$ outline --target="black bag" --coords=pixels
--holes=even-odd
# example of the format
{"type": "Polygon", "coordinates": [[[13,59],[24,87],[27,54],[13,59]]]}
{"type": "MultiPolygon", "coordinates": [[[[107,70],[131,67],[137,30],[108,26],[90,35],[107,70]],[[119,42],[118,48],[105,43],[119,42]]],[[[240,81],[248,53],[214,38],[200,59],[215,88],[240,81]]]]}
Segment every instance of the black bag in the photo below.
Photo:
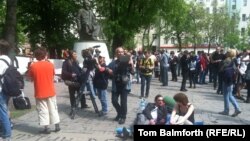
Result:
{"type": "Polygon", "coordinates": [[[78,82],[76,81],[66,80],[64,81],[65,85],[70,86],[68,87],[80,88],[81,84],[78,82]]]}
{"type": "Polygon", "coordinates": [[[2,59],[0,59],[1,60],[5,62],[8,66],[8,67],[4,74],[0,77],[1,79],[3,78],[2,90],[4,94],[11,97],[15,97],[20,96],[22,92],[21,93],[21,89],[25,88],[24,87],[24,81],[22,75],[18,72],[17,68],[12,65],[9,64],[6,60],[2,59]]]}
{"type": "Polygon", "coordinates": [[[18,110],[31,109],[31,105],[30,101],[28,97],[18,96],[20,97],[14,97],[13,99],[13,103],[16,110],[18,110]]]}

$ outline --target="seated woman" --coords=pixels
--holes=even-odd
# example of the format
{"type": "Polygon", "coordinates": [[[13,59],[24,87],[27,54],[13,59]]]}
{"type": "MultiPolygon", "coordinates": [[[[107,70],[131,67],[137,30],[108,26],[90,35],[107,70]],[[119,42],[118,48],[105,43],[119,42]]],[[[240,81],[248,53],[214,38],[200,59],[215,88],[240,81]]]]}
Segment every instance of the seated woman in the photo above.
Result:
{"type": "Polygon", "coordinates": [[[144,121],[139,123],[137,121],[137,124],[146,125],[164,125],[166,121],[165,119],[166,119],[167,112],[163,97],[162,95],[156,95],[154,101],[156,102],[152,103],[148,103],[146,107],[143,111],[142,114],[138,115],[137,119],[144,119],[144,121]]]}
{"type": "Polygon", "coordinates": [[[174,96],[174,101],[175,99],[176,103],[171,115],[170,124],[175,125],[193,125],[195,121],[194,116],[194,106],[190,103],[189,102],[188,98],[185,94],[181,93],[179,93],[174,96]]]}

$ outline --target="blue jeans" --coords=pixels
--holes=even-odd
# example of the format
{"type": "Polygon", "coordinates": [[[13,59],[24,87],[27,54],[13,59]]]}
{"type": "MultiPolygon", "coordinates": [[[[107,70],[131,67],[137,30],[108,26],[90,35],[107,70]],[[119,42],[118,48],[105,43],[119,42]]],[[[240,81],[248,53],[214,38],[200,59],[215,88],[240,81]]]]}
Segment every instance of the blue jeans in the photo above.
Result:
{"type": "Polygon", "coordinates": [[[85,89],[86,87],[88,92],[89,90],[91,94],[94,98],[96,97],[96,93],[93,85],[93,81],[87,81],[86,83],[81,85],[80,91],[82,92],[86,90],[85,89]]]}
{"type": "Polygon", "coordinates": [[[107,96],[107,90],[105,89],[97,89],[98,97],[101,103],[102,108],[102,112],[107,113],[108,111],[107,96]]]}
{"type": "Polygon", "coordinates": [[[146,81],[146,92],[145,96],[148,97],[149,96],[150,84],[152,77],[152,75],[143,75],[142,73],[141,78],[141,97],[144,97],[145,81],[146,81]]]}
{"type": "Polygon", "coordinates": [[[165,87],[166,86],[168,85],[168,67],[162,67],[161,65],[160,70],[161,81],[165,87]]]}
{"type": "Polygon", "coordinates": [[[232,94],[233,88],[233,84],[228,84],[230,85],[223,83],[223,88],[224,92],[223,90],[224,96],[224,111],[225,113],[229,113],[229,103],[230,101],[233,105],[235,109],[235,111],[240,111],[239,106],[236,100],[232,94]]]}
{"type": "Polygon", "coordinates": [[[0,120],[2,127],[2,132],[1,136],[4,138],[10,137],[11,135],[11,124],[9,118],[8,112],[8,108],[7,104],[8,98],[7,96],[2,93],[4,92],[0,92],[0,120]]]}

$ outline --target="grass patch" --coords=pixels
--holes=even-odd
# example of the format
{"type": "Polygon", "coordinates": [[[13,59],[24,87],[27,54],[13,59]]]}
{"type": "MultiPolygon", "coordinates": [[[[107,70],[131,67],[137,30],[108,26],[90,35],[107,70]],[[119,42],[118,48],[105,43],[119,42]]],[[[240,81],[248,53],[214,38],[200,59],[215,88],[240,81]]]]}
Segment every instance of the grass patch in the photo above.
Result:
{"type": "Polygon", "coordinates": [[[13,119],[18,118],[30,112],[35,110],[36,107],[32,105],[31,109],[18,110],[14,109],[10,109],[11,117],[13,119]]]}

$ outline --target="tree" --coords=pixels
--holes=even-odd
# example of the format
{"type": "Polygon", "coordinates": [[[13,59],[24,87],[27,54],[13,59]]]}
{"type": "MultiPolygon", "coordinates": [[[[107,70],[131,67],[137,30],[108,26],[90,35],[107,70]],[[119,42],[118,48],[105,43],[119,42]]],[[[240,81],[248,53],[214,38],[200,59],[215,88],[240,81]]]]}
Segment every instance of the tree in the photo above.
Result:
{"type": "MultiPolygon", "coordinates": [[[[163,16],[164,23],[168,23],[172,26],[170,28],[171,30],[167,31],[173,34],[172,35],[177,39],[179,51],[183,50],[182,49],[183,41],[186,37],[187,29],[188,29],[190,24],[188,23],[190,22],[189,15],[189,7],[185,2],[184,0],[179,0],[177,1],[166,2],[166,3],[169,9],[167,9],[165,14],[163,16]]],[[[167,27],[165,27],[165,29],[170,29],[167,27]]],[[[165,4],[165,8],[166,10],[166,6],[165,4]]]]}
{"type": "Polygon", "coordinates": [[[33,47],[35,47],[35,44],[39,43],[48,48],[51,56],[55,58],[55,49],[59,53],[61,48],[72,48],[73,44],[77,39],[74,33],[76,30],[76,14],[81,4],[76,0],[67,1],[69,0],[25,0],[25,1],[22,0],[17,2],[20,10],[18,14],[19,17],[18,22],[24,25],[24,32],[28,34],[29,40],[33,47]]]}
{"type": "Polygon", "coordinates": [[[16,16],[17,4],[17,0],[7,0],[6,5],[7,5],[6,10],[6,15],[5,22],[3,30],[3,38],[7,41],[8,41],[12,48],[9,54],[10,58],[13,59],[14,59],[15,54],[16,54],[15,50],[17,50],[16,47],[16,16]]]}
{"type": "Polygon", "coordinates": [[[161,4],[165,2],[167,0],[156,0],[158,1],[152,0],[143,1],[141,0],[108,0],[110,1],[104,0],[96,0],[96,4],[97,12],[102,19],[103,30],[107,38],[107,41],[111,43],[112,49],[112,53],[119,46],[123,45],[127,42],[134,39],[135,34],[141,31],[141,29],[147,29],[155,20],[155,15],[157,15],[158,10],[162,8],[161,4]]]}

